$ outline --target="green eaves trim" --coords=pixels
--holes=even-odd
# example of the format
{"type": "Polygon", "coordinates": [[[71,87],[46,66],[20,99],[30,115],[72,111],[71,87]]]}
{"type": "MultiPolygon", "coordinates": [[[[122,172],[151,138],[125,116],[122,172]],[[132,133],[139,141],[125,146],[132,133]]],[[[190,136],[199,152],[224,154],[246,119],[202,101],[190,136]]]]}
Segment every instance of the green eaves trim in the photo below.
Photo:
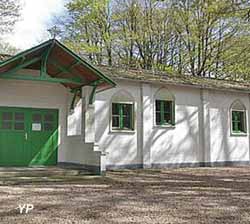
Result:
{"type": "Polygon", "coordinates": [[[79,62],[83,64],[86,67],[97,75],[101,80],[105,81],[114,87],[115,85],[116,87],[116,83],[109,78],[104,75],[103,73],[83,59],[77,55],[72,51],[68,48],[55,39],[51,39],[39,45],[21,52],[14,56],[2,62],[0,62],[0,68],[14,61],[18,60],[22,58],[25,58],[26,55],[38,50],[44,47],[51,45],[51,47],[46,51],[48,56],[52,47],[56,44],[65,51],[77,60],[77,62],[79,62]]]}
{"type": "Polygon", "coordinates": [[[19,59],[24,57],[28,54],[40,49],[44,47],[45,47],[53,42],[53,40],[49,40],[39,45],[24,51],[19,53],[16,55],[4,61],[0,62],[0,67],[4,67],[3,66],[12,62],[19,59]]]}
{"type": "Polygon", "coordinates": [[[113,86],[116,86],[116,83],[104,75],[103,73],[83,59],[77,55],[72,51],[68,48],[60,43],[59,41],[55,40],[57,45],[66,51],[78,61],[79,61],[83,64],[89,69],[92,71],[98,76],[102,79],[104,80],[113,86]]]}
{"type": "Polygon", "coordinates": [[[36,57],[32,59],[23,63],[24,64],[21,64],[12,69],[9,70],[8,73],[13,73],[17,71],[18,71],[18,70],[30,65],[31,64],[32,64],[42,59],[40,58],[42,57],[36,57]]]}
{"type": "Polygon", "coordinates": [[[4,73],[0,75],[0,79],[8,79],[21,80],[38,81],[42,81],[54,83],[66,83],[80,85],[83,83],[77,78],[66,79],[62,78],[55,78],[51,77],[48,75],[36,77],[34,76],[30,76],[26,74],[18,74],[4,73]]]}

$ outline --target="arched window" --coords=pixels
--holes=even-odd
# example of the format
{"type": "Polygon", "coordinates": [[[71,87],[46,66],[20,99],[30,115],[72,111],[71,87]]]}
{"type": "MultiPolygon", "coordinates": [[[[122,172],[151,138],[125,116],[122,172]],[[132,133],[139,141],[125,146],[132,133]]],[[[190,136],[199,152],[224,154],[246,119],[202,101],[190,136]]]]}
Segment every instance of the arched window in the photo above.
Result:
{"type": "Polygon", "coordinates": [[[112,130],[134,130],[134,98],[127,92],[123,90],[115,94],[112,98],[112,107],[111,120],[111,124],[112,130]]]}
{"type": "Polygon", "coordinates": [[[233,134],[242,134],[247,133],[246,113],[246,109],[244,105],[240,100],[236,100],[231,106],[230,110],[231,116],[231,130],[233,134]]]}
{"type": "Polygon", "coordinates": [[[155,95],[155,124],[161,126],[174,126],[175,124],[175,99],[173,95],[165,88],[161,88],[163,89],[158,90],[155,95]]]}

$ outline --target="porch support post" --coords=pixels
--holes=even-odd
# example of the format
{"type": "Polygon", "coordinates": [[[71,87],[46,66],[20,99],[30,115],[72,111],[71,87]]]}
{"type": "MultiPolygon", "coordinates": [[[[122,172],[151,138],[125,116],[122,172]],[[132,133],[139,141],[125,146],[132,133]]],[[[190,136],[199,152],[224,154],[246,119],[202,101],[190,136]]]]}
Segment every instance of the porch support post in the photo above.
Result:
{"type": "Polygon", "coordinates": [[[95,87],[91,86],[84,86],[82,87],[82,91],[83,113],[83,130],[84,142],[87,143],[95,143],[95,113],[94,100],[93,92],[95,87]],[[91,102],[92,104],[89,103],[91,102]]]}
{"type": "Polygon", "coordinates": [[[83,86],[82,89],[82,107],[83,105],[82,112],[82,116],[83,123],[82,127],[84,142],[87,143],[92,143],[93,145],[93,151],[97,153],[99,153],[100,157],[99,158],[99,165],[100,173],[101,175],[105,175],[106,167],[106,154],[100,150],[99,146],[95,142],[95,106],[94,104],[95,100],[95,96],[96,86],[83,86]]]}

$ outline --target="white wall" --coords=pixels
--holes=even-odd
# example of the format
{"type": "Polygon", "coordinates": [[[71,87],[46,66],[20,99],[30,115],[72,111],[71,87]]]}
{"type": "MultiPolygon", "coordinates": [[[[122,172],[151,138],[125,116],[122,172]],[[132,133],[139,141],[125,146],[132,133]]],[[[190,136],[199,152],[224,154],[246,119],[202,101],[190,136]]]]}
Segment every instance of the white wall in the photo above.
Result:
{"type": "Polygon", "coordinates": [[[248,95],[243,93],[205,90],[200,90],[199,88],[165,85],[165,86],[115,80],[118,84],[117,88],[102,92],[97,94],[95,103],[96,131],[96,140],[102,150],[107,153],[107,166],[133,165],[140,164],[149,167],[153,165],[190,164],[202,162],[243,161],[249,160],[249,136],[231,136],[230,129],[229,109],[234,100],[239,99],[243,102],[248,110],[250,108],[248,95]],[[135,131],[130,133],[118,132],[112,132],[110,127],[111,113],[111,99],[113,95],[124,89],[135,98],[135,113],[136,127],[135,131]],[[175,119],[176,123],[174,127],[157,127],[154,123],[154,95],[162,86],[174,95],[176,108],[175,119]],[[143,101],[143,106],[139,104],[143,101]],[[143,123],[141,119],[143,116],[143,123]]]}
{"type": "Polygon", "coordinates": [[[54,109],[59,109],[59,138],[58,159],[59,162],[62,158],[62,154],[66,151],[65,144],[66,129],[67,107],[68,90],[59,84],[54,84],[50,83],[29,81],[5,80],[0,80],[0,106],[15,107],[39,108],[54,109]]]}
{"type": "MultiPolygon", "coordinates": [[[[68,110],[67,127],[67,135],[70,136],[81,135],[82,133],[82,100],[80,99],[77,103],[73,111],[68,110]]],[[[71,102],[69,101],[73,100],[73,96],[69,96],[68,99],[68,103],[71,104],[71,102]]],[[[67,106],[70,107],[70,105],[67,106]]]]}
{"type": "MultiPolygon", "coordinates": [[[[236,136],[231,134],[230,113],[230,107],[234,101],[239,99],[245,106],[249,112],[250,107],[249,102],[249,98],[247,94],[236,93],[232,92],[213,91],[209,90],[209,105],[210,127],[210,153],[212,162],[225,161],[245,161],[249,160],[249,135],[243,136],[236,136]]],[[[249,126],[247,129],[249,134],[249,126]]]]}
{"type": "Polygon", "coordinates": [[[140,102],[140,89],[138,85],[131,82],[119,82],[117,87],[109,90],[104,91],[100,93],[96,94],[95,109],[95,138],[97,143],[102,151],[106,152],[106,165],[121,165],[128,164],[132,165],[141,164],[141,160],[142,156],[140,152],[141,145],[138,129],[140,129],[140,117],[139,108],[141,107],[140,102]],[[112,132],[110,127],[111,103],[111,99],[114,94],[121,91],[125,91],[133,97],[135,101],[135,112],[136,110],[135,119],[135,130],[131,132],[112,132]]]}
{"type": "Polygon", "coordinates": [[[68,150],[65,150],[63,156],[63,160],[60,162],[65,162],[75,164],[79,164],[96,167],[100,167],[101,152],[97,151],[96,153],[94,150],[94,143],[84,143],[83,138],[82,136],[68,136],[67,138],[66,136],[65,147],[68,150]]]}
{"type": "MultiPolygon", "coordinates": [[[[89,96],[85,96],[84,91],[83,92],[83,98],[75,106],[74,110],[70,110],[71,103],[73,98],[73,94],[68,94],[67,102],[66,107],[68,112],[67,115],[67,132],[65,137],[64,135],[65,150],[60,155],[60,162],[64,162],[68,163],[85,165],[92,169],[99,172],[101,164],[101,153],[96,145],[94,140],[87,143],[85,137],[85,128],[86,130],[85,121],[86,112],[88,105],[86,105],[87,101],[84,99],[89,96]]],[[[94,114],[91,115],[94,116],[94,114]]]]}
{"type": "Polygon", "coordinates": [[[82,123],[81,103],[79,103],[74,113],[69,113],[70,104],[72,99],[72,94],[69,93],[69,90],[64,87],[60,84],[56,84],[43,82],[10,80],[1,80],[0,85],[0,106],[13,107],[41,108],[52,109],[59,109],[59,128],[58,132],[59,137],[58,158],[58,162],[77,163],[92,166],[100,166],[100,152],[94,152],[94,143],[85,144],[83,137],[81,134],[81,121],[82,123]],[[70,123],[68,133],[74,136],[67,136],[67,116],[70,115],[70,123]]]}
{"type": "MultiPolygon", "coordinates": [[[[106,163],[108,166],[131,165],[143,165],[148,168],[152,165],[206,162],[239,161],[249,161],[249,135],[245,136],[232,136],[230,130],[230,117],[229,110],[231,105],[235,100],[239,99],[243,102],[247,109],[247,114],[249,115],[250,104],[248,94],[236,92],[205,90],[201,90],[197,88],[166,85],[164,87],[175,96],[176,112],[176,123],[175,127],[156,127],[154,124],[154,94],[164,86],[127,81],[117,81],[118,87],[97,94],[95,104],[95,139],[101,150],[106,153],[106,163]],[[111,104],[111,97],[123,90],[133,97],[135,104],[135,130],[131,132],[116,132],[112,131],[110,126],[111,104]]],[[[94,150],[94,143],[84,143],[84,129],[83,106],[80,102],[74,112],[69,114],[69,106],[73,97],[68,90],[59,84],[29,81],[1,80],[0,85],[0,106],[38,108],[59,109],[59,138],[58,161],[63,162],[78,163],[93,166],[100,166],[101,152],[94,150]],[[68,122],[68,134],[72,136],[67,136],[67,120],[68,122]]],[[[249,119],[247,115],[247,121],[249,124],[249,119]]],[[[248,124],[248,133],[250,128],[248,124]]]]}
{"type": "MultiPolygon", "coordinates": [[[[152,158],[151,162],[154,164],[162,164],[189,163],[193,163],[201,161],[201,155],[199,139],[199,114],[200,100],[199,89],[184,87],[165,86],[164,88],[175,96],[175,127],[159,127],[155,125],[150,129],[152,129],[150,138],[152,142],[151,148],[152,158]]],[[[151,90],[151,94],[153,105],[154,103],[154,97],[155,93],[159,90],[160,86],[152,86],[151,90]]],[[[154,112],[151,108],[150,115],[150,120],[154,119],[154,112]]],[[[151,123],[155,123],[153,120],[151,123]]]]}

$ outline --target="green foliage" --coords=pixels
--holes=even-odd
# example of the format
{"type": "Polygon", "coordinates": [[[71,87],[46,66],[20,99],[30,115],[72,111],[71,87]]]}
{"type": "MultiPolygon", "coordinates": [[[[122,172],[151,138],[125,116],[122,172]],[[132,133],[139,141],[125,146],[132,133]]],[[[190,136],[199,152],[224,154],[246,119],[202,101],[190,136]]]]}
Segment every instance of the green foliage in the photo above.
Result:
{"type": "Polygon", "coordinates": [[[0,30],[1,34],[6,33],[11,31],[13,27],[20,15],[19,13],[20,11],[20,4],[19,0],[1,0],[0,3],[0,30]]]}
{"type": "Polygon", "coordinates": [[[62,28],[61,37],[67,45],[83,56],[88,57],[93,63],[161,70],[171,74],[179,73],[184,74],[188,73],[194,76],[200,76],[237,79],[249,79],[250,51],[248,44],[250,39],[249,32],[250,3],[246,1],[210,0],[116,0],[71,0],[66,6],[68,10],[68,16],[58,24],[62,28]]]}
{"type": "Polygon", "coordinates": [[[0,3],[0,53],[9,54],[15,54],[18,50],[13,47],[5,41],[3,39],[3,35],[7,33],[11,32],[20,15],[19,13],[20,11],[20,4],[19,0],[1,0],[0,3]]]}
{"type": "Polygon", "coordinates": [[[19,50],[9,44],[3,41],[2,42],[0,38],[0,54],[14,55],[14,53],[15,55],[18,51],[19,50]]]}

